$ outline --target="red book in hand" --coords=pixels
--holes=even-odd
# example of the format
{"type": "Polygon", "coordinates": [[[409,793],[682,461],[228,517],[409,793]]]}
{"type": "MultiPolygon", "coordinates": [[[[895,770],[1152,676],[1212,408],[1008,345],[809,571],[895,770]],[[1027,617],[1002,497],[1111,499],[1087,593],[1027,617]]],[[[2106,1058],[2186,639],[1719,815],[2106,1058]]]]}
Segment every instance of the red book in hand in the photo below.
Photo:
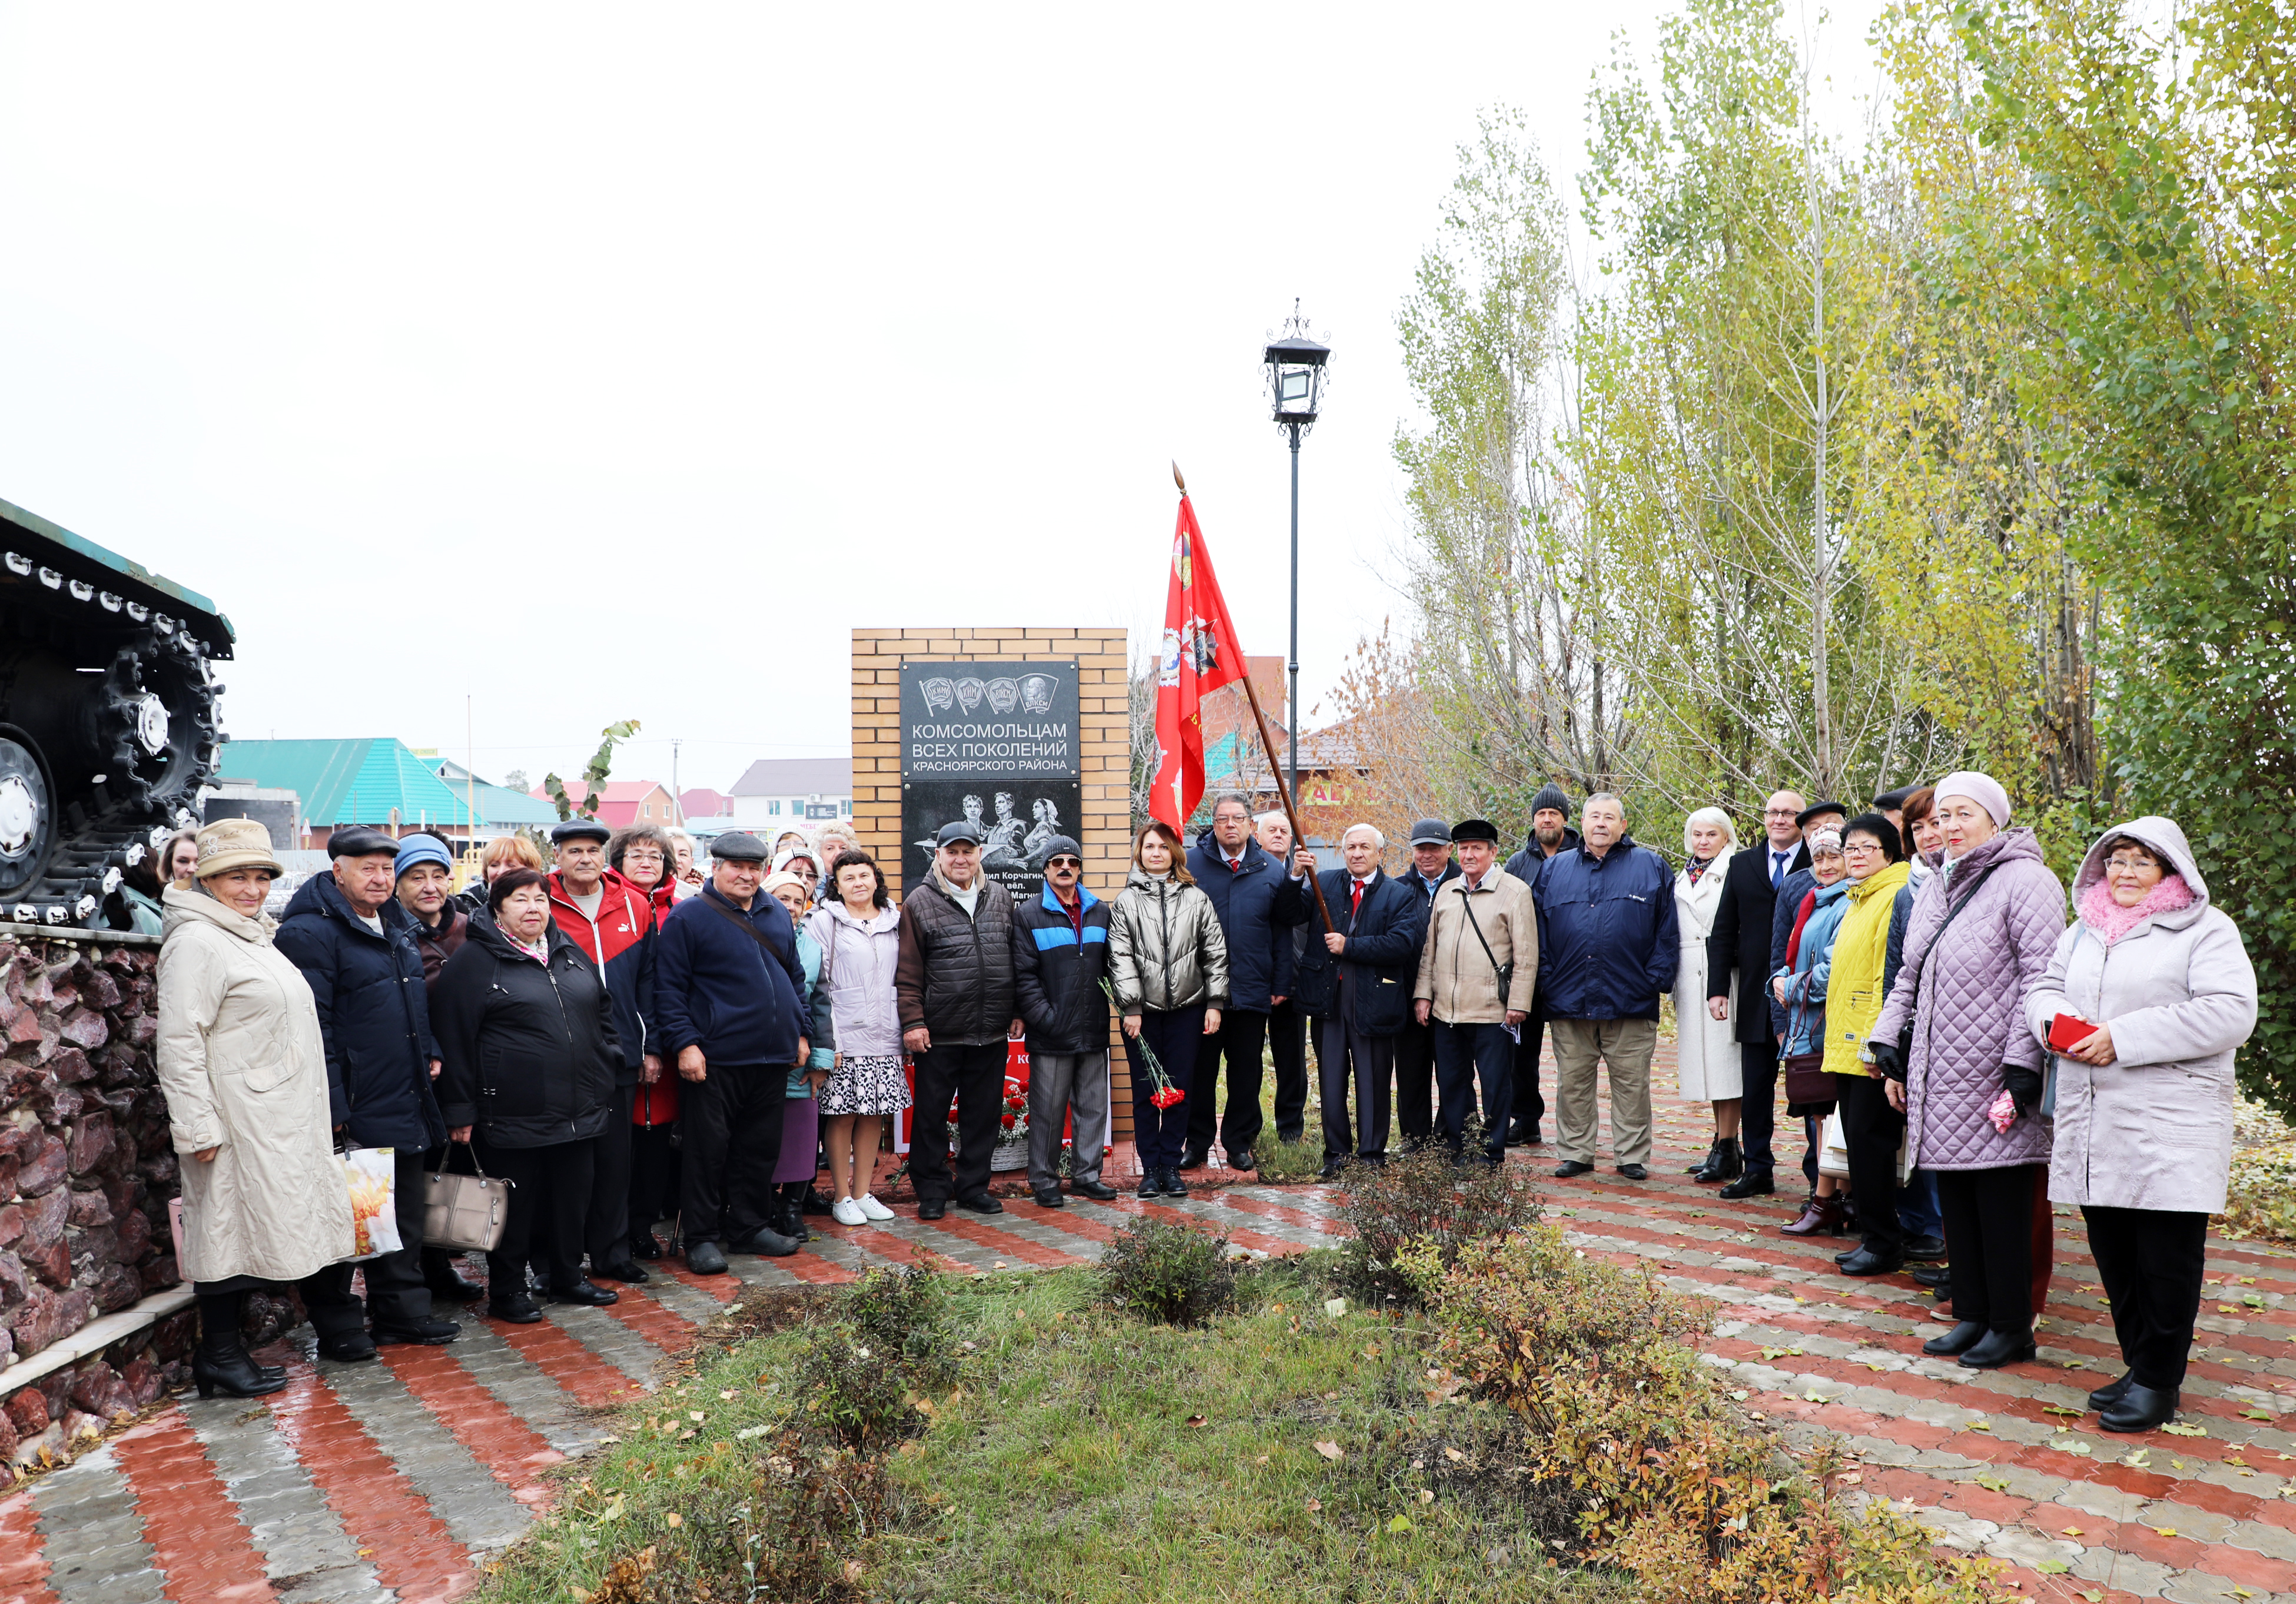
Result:
{"type": "Polygon", "coordinates": [[[2047,1046],[2055,1053],[2068,1053],[2078,1044],[2095,1033],[2098,1026],[2070,1014],[2059,1013],[2054,1017],[2047,1039],[2047,1046]]]}

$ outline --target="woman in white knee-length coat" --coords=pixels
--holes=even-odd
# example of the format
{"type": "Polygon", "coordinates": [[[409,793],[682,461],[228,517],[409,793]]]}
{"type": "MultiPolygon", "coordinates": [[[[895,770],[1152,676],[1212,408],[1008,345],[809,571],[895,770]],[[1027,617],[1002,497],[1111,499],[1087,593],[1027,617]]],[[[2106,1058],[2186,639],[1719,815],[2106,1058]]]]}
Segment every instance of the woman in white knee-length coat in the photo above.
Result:
{"type": "Polygon", "coordinates": [[[1739,1139],[1742,1089],[1740,1052],[1730,1020],[1711,1018],[1707,1003],[1710,976],[1708,941],[1721,901],[1726,861],[1738,845],[1734,826],[1723,810],[1707,807],[1691,815],[1685,826],[1685,867],[1676,876],[1674,892],[1681,955],[1673,991],[1680,1092],[1685,1101],[1711,1103],[1715,1120],[1715,1140],[1705,1160],[1689,1170],[1694,1180],[1720,1181],[1734,1179],[1743,1172],[1739,1139]]]}

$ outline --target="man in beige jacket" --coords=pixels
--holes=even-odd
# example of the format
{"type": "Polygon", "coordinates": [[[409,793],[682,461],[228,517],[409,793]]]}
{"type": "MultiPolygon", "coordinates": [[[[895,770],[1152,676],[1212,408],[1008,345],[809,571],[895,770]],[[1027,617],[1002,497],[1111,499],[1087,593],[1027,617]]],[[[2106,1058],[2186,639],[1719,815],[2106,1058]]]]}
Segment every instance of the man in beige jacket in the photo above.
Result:
{"type": "Polygon", "coordinates": [[[1433,901],[1414,991],[1416,1019],[1432,1026],[1440,1131],[1453,1156],[1462,1153],[1467,1116],[1475,1105],[1478,1080],[1488,1122],[1480,1131],[1481,1156],[1493,1164],[1504,1161],[1506,1115],[1513,1100],[1513,1062],[1516,1040],[1529,1016],[1538,970],[1537,922],[1531,889],[1497,867],[1498,832],[1489,821],[1468,818],[1451,830],[1462,874],[1443,885],[1433,901]]]}

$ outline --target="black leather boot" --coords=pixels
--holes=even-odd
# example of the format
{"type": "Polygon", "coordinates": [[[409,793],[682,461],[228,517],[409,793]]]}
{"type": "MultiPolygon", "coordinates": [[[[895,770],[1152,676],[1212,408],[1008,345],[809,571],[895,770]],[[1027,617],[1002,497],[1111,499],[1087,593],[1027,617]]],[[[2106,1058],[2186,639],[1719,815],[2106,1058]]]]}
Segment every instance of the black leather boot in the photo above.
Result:
{"type": "MultiPolygon", "coordinates": [[[[2038,1346],[2030,1329],[2020,1331],[1988,1331],[1982,1340],[1957,1356],[1957,1363],[1972,1369],[1992,1369],[2034,1359],[2038,1346]]],[[[2100,1423],[2113,1430],[2109,1423],[2113,1411],[2108,1411],[2100,1423]]],[[[2126,1408],[2129,1402],[2129,1395],[2124,1395],[2121,1407],[2126,1408]]],[[[2121,1429],[2150,1429],[2149,1426],[2121,1429]]],[[[2173,1412],[2173,1398],[2168,1408],[2173,1412]]]]}
{"type": "Polygon", "coordinates": [[[200,1295],[201,1336],[193,1357],[193,1378],[200,1396],[204,1400],[220,1394],[234,1397],[257,1397],[277,1392],[285,1386],[284,1372],[256,1365],[245,1349],[242,1334],[242,1293],[200,1295]]]}
{"type": "Polygon", "coordinates": [[[1726,1182],[1738,1179],[1743,1172],[1742,1151],[1737,1138],[1725,1138],[1718,1140],[1708,1164],[1693,1178],[1702,1182],[1726,1182]]]}
{"type": "Polygon", "coordinates": [[[1717,1137],[1706,1155],[1698,1162],[1686,1167],[1685,1173],[1693,1180],[1704,1180],[1710,1178],[1708,1172],[1718,1160],[1723,1146],[1722,1139],[1717,1137]]]}
{"type": "Polygon", "coordinates": [[[2101,1413],[2099,1424],[2103,1430],[2118,1433],[2139,1433],[2151,1431],[2167,1424],[2176,1414],[2180,1400],[2179,1389],[2151,1389],[2132,1381],[2121,1397],[2101,1413]]]}

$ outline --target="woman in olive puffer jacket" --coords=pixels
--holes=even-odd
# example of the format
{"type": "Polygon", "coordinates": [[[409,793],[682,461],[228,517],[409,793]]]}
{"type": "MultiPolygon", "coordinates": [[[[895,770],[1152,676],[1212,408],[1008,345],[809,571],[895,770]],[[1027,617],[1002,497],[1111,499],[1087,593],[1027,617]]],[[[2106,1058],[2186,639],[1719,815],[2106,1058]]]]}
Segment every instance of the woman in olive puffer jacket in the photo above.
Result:
{"type": "Polygon", "coordinates": [[[1218,1032],[1229,993],[1226,941],[1213,905],[1185,869],[1181,838],[1160,821],[1148,823],[1136,835],[1133,868],[1110,913],[1109,973],[1127,1041],[1135,1091],[1135,1138],[1143,1175],[1140,1197],[1186,1194],[1177,1173],[1188,1121],[1183,1101],[1156,1104],[1160,1088],[1146,1064],[1151,1057],[1160,1065],[1171,1088],[1185,1096],[1190,1088],[1198,1042],[1218,1032]]]}

